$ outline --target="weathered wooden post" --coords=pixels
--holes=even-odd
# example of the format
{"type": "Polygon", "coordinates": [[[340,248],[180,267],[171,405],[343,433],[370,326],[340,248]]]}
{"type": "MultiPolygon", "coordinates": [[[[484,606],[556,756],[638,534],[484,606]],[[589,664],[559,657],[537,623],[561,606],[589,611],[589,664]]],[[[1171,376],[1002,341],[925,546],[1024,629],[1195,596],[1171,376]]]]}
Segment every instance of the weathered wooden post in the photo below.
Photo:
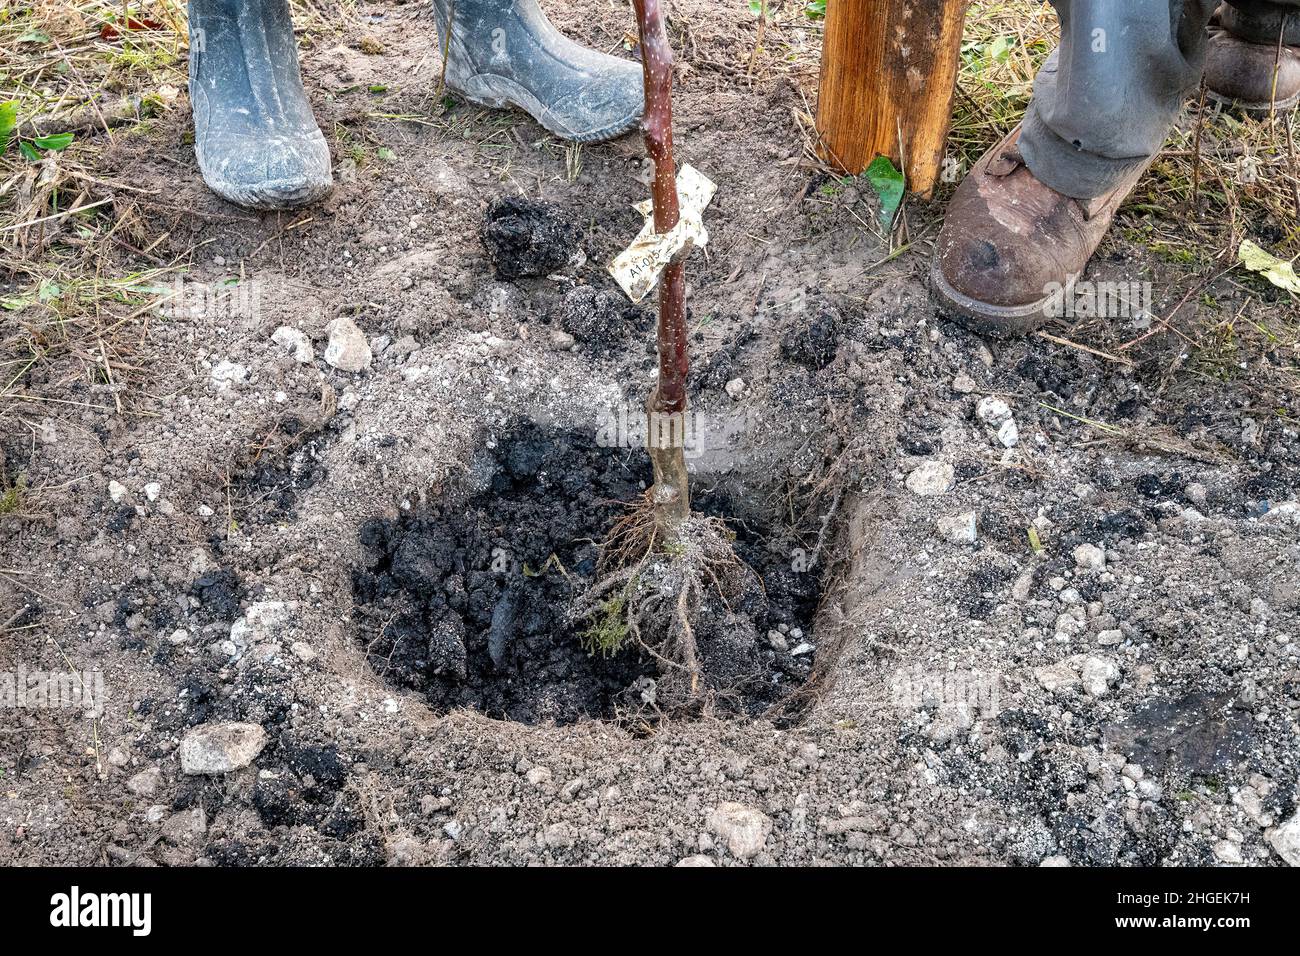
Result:
{"type": "Polygon", "coordinates": [[[909,191],[928,198],[940,176],[951,115],[963,27],[969,0],[827,0],[817,122],[825,160],[849,173],[857,175],[878,155],[886,155],[905,173],[909,191]]]}

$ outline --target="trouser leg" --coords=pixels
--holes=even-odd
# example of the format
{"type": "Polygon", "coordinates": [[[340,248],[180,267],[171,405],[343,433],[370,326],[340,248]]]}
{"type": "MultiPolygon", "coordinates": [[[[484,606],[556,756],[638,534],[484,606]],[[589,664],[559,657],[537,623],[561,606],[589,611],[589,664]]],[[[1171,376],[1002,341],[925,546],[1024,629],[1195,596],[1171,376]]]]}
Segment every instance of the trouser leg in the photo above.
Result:
{"type": "Polygon", "coordinates": [[[1229,0],[1220,11],[1220,24],[1234,35],[1250,42],[1266,44],[1277,44],[1280,37],[1283,44],[1289,46],[1300,46],[1300,0],[1229,0]]]}
{"type": "Polygon", "coordinates": [[[1219,0],[1052,0],[1061,22],[1062,42],[1039,73],[1019,144],[1025,163],[1038,180],[1066,195],[1083,200],[1099,197],[1114,189],[1134,168],[1145,165],[1160,148],[1185,97],[1198,83],[1203,63],[1207,26],[1219,0]]]}

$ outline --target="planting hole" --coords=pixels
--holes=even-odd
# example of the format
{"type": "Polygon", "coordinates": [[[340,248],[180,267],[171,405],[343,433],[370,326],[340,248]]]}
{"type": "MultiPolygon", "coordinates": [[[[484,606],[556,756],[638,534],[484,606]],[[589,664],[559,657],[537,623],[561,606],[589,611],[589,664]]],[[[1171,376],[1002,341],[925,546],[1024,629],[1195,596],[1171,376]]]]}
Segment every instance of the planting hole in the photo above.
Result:
{"type": "MultiPolygon", "coordinates": [[[[470,708],[492,717],[528,723],[571,723],[583,717],[614,720],[657,717],[656,690],[662,663],[620,632],[618,600],[604,601],[601,613],[575,622],[569,612],[598,578],[599,545],[617,519],[642,498],[651,478],[645,450],[599,448],[592,433],[550,430],[522,421],[499,437],[470,464],[468,477],[425,513],[369,522],[360,529],[365,561],[353,574],[354,596],[362,619],[357,635],[374,670],[395,686],[421,691],[435,711],[470,708]]],[[[803,568],[800,542],[760,516],[737,514],[723,484],[711,489],[698,480],[695,511],[726,519],[738,557],[757,573],[752,586],[728,605],[707,587],[694,627],[711,713],[726,716],[757,715],[784,699],[808,678],[816,654],[811,622],[820,596],[820,570],[803,568]]]]}

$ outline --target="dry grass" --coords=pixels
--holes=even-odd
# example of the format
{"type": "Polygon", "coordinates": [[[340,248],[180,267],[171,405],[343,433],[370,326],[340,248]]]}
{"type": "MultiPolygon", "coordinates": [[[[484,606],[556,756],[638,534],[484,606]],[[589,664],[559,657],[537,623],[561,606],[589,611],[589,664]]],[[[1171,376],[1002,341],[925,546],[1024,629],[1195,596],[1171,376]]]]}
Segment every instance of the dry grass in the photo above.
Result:
{"type": "Polygon", "coordinates": [[[44,1],[6,7],[0,15],[0,67],[7,99],[16,103],[18,137],[29,140],[49,134],[72,133],[72,143],[63,150],[38,150],[36,162],[13,142],[0,159],[0,311],[0,420],[13,420],[21,411],[64,412],[77,407],[116,412],[127,410],[131,387],[140,380],[138,356],[164,276],[176,267],[149,255],[150,243],[135,201],[143,191],[114,179],[113,171],[103,169],[102,150],[117,137],[147,135],[151,121],[180,98],[185,86],[185,24],[181,0],[129,4],[91,0],[76,3],[44,1]],[[148,272],[118,273],[114,266],[122,249],[158,264],[148,272]]]}
{"type": "MultiPolygon", "coordinates": [[[[139,355],[172,281],[186,266],[189,254],[165,258],[157,251],[168,234],[149,224],[148,207],[167,207],[154,187],[122,181],[104,157],[114,143],[128,137],[149,140],[159,119],[172,109],[186,109],[188,36],[184,0],[33,0],[0,8],[0,102],[12,103],[17,119],[14,138],[0,158],[0,423],[33,405],[46,409],[71,406],[121,413],[132,410],[132,397],[143,378],[139,355]],[[41,137],[71,133],[71,143],[62,149],[41,149],[41,137]]],[[[307,45],[352,19],[350,5],[305,0],[294,5],[302,44],[307,45]]]]}

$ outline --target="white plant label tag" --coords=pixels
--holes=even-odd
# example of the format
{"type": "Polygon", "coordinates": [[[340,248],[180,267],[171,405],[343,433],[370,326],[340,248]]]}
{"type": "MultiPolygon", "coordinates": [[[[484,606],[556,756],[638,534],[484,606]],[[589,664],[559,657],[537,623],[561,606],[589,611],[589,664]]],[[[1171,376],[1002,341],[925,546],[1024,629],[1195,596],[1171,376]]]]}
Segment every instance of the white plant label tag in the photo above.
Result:
{"type": "Polygon", "coordinates": [[[703,213],[717,190],[717,185],[689,164],[682,164],[676,182],[679,198],[679,223],[669,233],[658,234],[654,231],[652,199],[644,201],[634,206],[646,219],[641,232],[629,247],[619,254],[609,267],[609,271],[633,303],[640,303],[656,285],[664,268],[677,257],[688,252],[690,248],[706,246],[709,237],[702,220],[703,213]]]}

